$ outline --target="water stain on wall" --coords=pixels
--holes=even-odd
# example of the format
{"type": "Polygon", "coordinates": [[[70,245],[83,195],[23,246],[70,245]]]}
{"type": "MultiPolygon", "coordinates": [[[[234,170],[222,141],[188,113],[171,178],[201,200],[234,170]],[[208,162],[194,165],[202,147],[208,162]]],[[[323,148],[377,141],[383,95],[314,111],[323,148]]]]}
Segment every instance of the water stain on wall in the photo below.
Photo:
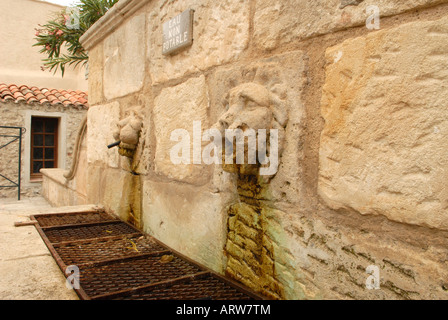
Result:
{"type": "Polygon", "coordinates": [[[250,288],[265,295],[270,298],[275,299],[284,299],[284,290],[283,286],[277,278],[276,273],[275,252],[273,241],[269,236],[270,222],[268,218],[273,216],[270,208],[266,206],[260,197],[266,187],[259,183],[259,177],[252,175],[239,175],[238,180],[238,202],[229,206],[227,210],[228,215],[227,232],[227,239],[225,249],[227,257],[227,265],[225,270],[225,274],[241,282],[250,288]]]}

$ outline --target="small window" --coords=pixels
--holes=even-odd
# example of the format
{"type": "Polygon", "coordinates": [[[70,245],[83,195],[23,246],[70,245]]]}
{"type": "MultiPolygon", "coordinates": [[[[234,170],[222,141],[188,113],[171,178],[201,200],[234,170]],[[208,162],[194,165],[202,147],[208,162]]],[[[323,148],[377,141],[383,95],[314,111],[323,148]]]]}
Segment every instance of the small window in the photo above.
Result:
{"type": "Polygon", "coordinates": [[[31,124],[31,174],[30,176],[31,180],[37,180],[41,179],[42,175],[39,171],[43,168],[56,168],[57,166],[58,124],[58,118],[32,117],[31,124]]]}

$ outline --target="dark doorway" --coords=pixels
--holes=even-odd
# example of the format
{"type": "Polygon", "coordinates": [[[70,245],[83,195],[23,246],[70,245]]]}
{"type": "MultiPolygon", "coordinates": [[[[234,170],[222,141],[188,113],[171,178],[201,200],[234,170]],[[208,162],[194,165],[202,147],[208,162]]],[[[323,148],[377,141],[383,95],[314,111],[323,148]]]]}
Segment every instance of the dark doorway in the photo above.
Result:
{"type": "Polygon", "coordinates": [[[46,168],[55,168],[59,165],[57,164],[58,144],[58,132],[59,118],[32,117],[31,126],[31,171],[30,180],[39,180],[43,177],[39,169],[46,168]]]}

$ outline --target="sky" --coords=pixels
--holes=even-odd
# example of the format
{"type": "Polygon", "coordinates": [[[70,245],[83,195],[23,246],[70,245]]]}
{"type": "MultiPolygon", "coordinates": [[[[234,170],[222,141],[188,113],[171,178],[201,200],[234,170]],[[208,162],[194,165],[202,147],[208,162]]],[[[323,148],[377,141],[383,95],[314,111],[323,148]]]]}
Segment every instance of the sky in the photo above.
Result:
{"type": "Polygon", "coordinates": [[[54,3],[65,6],[70,6],[74,4],[75,3],[80,2],[77,0],[41,0],[44,1],[54,3]]]}

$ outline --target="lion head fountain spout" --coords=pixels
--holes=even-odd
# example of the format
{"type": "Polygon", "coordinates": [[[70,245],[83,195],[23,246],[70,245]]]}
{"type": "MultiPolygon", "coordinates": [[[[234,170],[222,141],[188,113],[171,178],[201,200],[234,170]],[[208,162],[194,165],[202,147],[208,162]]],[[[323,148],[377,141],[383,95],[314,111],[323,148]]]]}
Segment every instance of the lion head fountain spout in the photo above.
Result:
{"type": "Polygon", "coordinates": [[[223,148],[223,167],[224,171],[236,173],[243,175],[263,175],[267,181],[276,174],[278,167],[278,159],[282,151],[284,136],[284,127],[288,118],[279,107],[269,91],[262,85],[254,83],[244,83],[230,90],[228,97],[229,108],[213,126],[221,132],[225,148],[223,148]]]}
{"type": "Polygon", "coordinates": [[[224,171],[236,174],[235,185],[236,201],[225,208],[228,215],[228,231],[225,249],[227,260],[225,271],[226,275],[236,280],[244,283],[256,291],[261,292],[275,299],[281,298],[283,294],[283,288],[277,277],[275,270],[275,249],[270,239],[267,235],[271,221],[267,217],[274,217],[272,209],[265,203],[271,199],[271,188],[276,186],[270,181],[277,173],[284,142],[287,116],[283,103],[265,87],[257,83],[249,82],[237,86],[230,90],[228,96],[228,109],[218,120],[213,127],[221,132],[224,141],[223,156],[222,162],[224,171]],[[237,259],[240,254],[256,258],[247,260],[244,267],[240,264],[231,262],[237,259]]]}

